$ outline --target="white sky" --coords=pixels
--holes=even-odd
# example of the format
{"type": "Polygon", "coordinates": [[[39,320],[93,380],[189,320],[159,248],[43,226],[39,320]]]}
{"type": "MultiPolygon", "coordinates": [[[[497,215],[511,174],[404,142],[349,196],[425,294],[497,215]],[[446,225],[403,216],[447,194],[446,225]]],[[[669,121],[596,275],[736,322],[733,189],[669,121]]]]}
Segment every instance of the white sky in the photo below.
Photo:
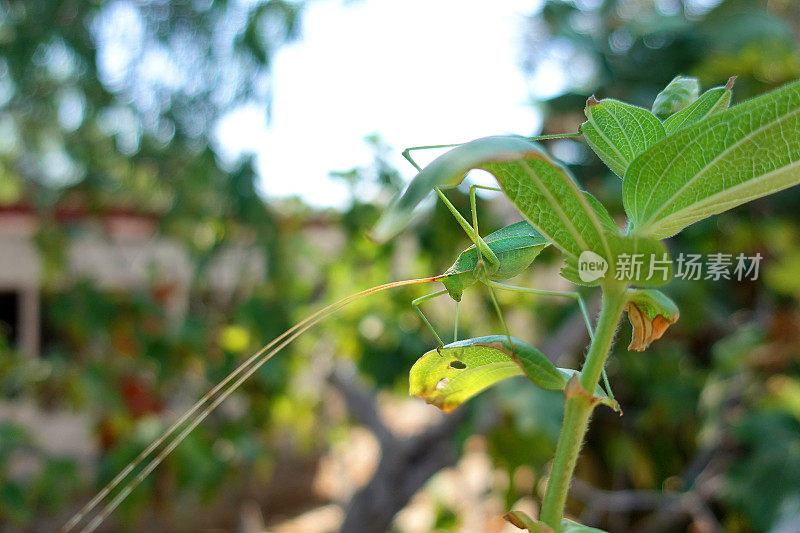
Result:
{"type": "Polygon", "coordinates": [[[541,0],[486,2],[467,0],[367,0],[345,3],[341,0],[319,0],[309,3],[303,16],[302,37],[297,43],[280,48],[273,64],[274,95],[271,122],[267,125],[264,111],[253,106],[238,109],[221,120],[217,131],[220,151],[230,157],[249,151],[257,155],[256,165],[262,177],[262,191],[269,197],[298,195],[310,205],[342,207],[348,201],[347,185],[328,177],[329,172],[369,164],[373,157],[363,137],[376,132],[396,151],[394,162],[408,180],[415,172],[399,154],[407,146],[461,142],[488,135],[508,133],[529,134],[540,129],[540,118],[529,103],[528,85],[518,63],[524,19],[541,5],[541,0]]]}

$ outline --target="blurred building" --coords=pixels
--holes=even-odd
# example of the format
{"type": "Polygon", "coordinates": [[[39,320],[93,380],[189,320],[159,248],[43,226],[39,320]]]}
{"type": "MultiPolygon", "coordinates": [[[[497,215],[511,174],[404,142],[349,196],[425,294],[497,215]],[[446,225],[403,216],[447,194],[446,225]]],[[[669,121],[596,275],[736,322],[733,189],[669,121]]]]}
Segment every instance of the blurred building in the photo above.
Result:
{"type": "Polygon", "coordinates": [[[56,272],[47,274],[41,250],[36,241],[41,222],[39,214],[27,205],[0,206],[0,332],[5,335],[11,347],[31,356],[38,356],[42,342],[43,286],[47,275],[47,286],[55,291],[85,280],[95,287],[115,291],[150,291],[158,295],[168,317],[176,321],[182,319],[187,309],[192,280],[202,279],[204,290],[216,299],[227,299],[235,292],[240,296],[266,278],[266,258],[262,250],[254,250],[242,245],[229,245],[218,251],[201,266],[195,264],[184,244],[157,234],[157,215],[120,209],[109,211],[99,215],[82,208],[59,208],[51,214],[68,237],[64,245],[63,266],[56,272]]]}

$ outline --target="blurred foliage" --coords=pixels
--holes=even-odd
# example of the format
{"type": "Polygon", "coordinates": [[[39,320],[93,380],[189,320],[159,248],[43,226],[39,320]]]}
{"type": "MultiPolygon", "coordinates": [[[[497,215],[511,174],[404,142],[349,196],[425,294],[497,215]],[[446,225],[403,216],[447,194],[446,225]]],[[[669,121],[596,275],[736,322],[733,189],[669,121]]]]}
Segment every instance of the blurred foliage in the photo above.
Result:
{"type": "MultiPolygon", "coordinates": [[[[100,465],[84,465],[40,451],[23,429],[7,423],[0,426],[0,521],[13,529],[50,529],[119,470],[163,428],[162,415],[182,411],[259,346],[322,305],[375,284],[443,272],[468,239],[439,202],[423,224],[380,249],[363,238],[379,210],[355,195],[345,212],[317,212],[294,200],[266,205],[256,192],[256,177],[249,159],[224,164],[212,144],[213,120],[238,105],[255,100],[268,110],[270,57],[279,46],[298,35],[302,4],[272,0],[247,4],[234,2],[17,2],[0,0],[0,203],[34,205],[43,223],[35,238],[46,261],[44,320],[48,342],[39,361],[27,360],[4,345],[0,350],[0,384],[5,401],[33,398],[44,409],[89,412],[101,451],[100,465]],[[122,207],[155,216],[159,235],[185,244],[197,262],[188,311],[177,324],[166,315],[160,286],[133,293],[100,289],[89,280],[63,280],[64,248],[71,231],[53,215],[58,207],[78,205],[91,218],[122,207]],[[225,300],[210,295],[200,269],[222,245],[240,242],[267,255],[268,280],[225,300]],[[167,57],[171,76],[143,74],[143,65],[167,57]],[[109,45],[129,51],[124,67],[108,64],[109,45]],[[21,475],[13,466],[17,457],[34,457],[35,474],[21,475]],[[136,35],[114,35],[115,22],[135,20],[136,35]]],[[[796,519],[799,511],[800,444],[800,222],[795,211],[800,192],[791,190],[692,227],[673,240],[673,253],[741,252],[765,256],[758,282],[672,282],[666,290],[682,309],[679,322],[644,354],[626,352],[629,326],[624,325],[608,371],[625,416],[599,409],[577,475],[599,489],[687,491],[697,480],[697,458],[713,455],[718,488],[708,501],[727,532],[765,531],[796,519]]],[[[408,304],[431,288],[411,287],[353,305],[275,358],[188,439],[124,505],[115,520],[132,530],[235,526],[240,503],[247,498],[284,517],[316,504],[304,491],[297,501],[273,497],[303,465],[314,462],[346,422],[325,414],[319,373],[339,358],[351,361],[377,386],[405,396],[409,367],[435,343],[408,304]]],[[[800,13],[795,1],[605,0],[549,1],[530,18],[522,51],[535,87],[547,87],[547,94],[532,94],[545,117],[544,133],[575,131],[590,93],[648,105],[677,72],[699,77],[705,89],[737,74],[735,102],[800,76],[800,13]]],[[[509,508],[541,483],[559,431],[563,397],[512,380],[471,403],[462,435],[488,427],[488,451],[510,481],[501,491],[509,508]]],[[[515,335],[535,344],[571,318],[570,302],[500,294],[515,335]]],[[[604,204],[621,213],[619,182],[579,141],[559,140],[546,144],[604,204]]],[[[388,147],[377,136],[367,139],[376,157],[371,165],[335,175],[356,189],[366,183],[386,199],[403,184],[387,160],[388,147]]],[[[498,332],[486,293],[468,292],[461,307],[461,337],[498,332]]],[[[510,221],[506,205],[480,199],[481,227],[493,228],[510,221]]],[[[538,269],[515,283],[536,286],[556,278],[556,255],[545,252],[538,269]]],[[[619,532],[644,515],[620,512],[600,515],[597,525],[619,532]]],[[[452,303],[443,302],[428,311],[440,332],[452,329],[452,303]]],[[[436,511],[439,531],[463,528],[457,510],[444,505],[436,511]]],[[[469,201],[460,190],[447,194],[464,213],[469,201]]],[[[691,519],[683,516],[666,531],[683,531],[691,519]]],[[[588,507],[576,498],[569,507],[577,516],[588,507]]]]}

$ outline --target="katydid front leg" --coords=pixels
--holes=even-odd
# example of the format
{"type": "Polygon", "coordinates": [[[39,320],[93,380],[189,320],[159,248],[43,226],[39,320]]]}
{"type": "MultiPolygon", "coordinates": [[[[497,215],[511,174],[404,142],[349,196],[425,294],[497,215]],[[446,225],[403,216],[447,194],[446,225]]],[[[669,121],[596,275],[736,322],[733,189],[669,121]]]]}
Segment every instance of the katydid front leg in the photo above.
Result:
{"type": "MultiPolygon", "coordinates": [[[[421,309],[420,304],[425,301],[430,300],[448,293],[446,289],[417,298],[410,303],[431,331],[439,343],[440,348],[445,344],[421,309]]],[[[453,342],[458,340],[459,302],[455,301],[454,327],[453,342]]]]}
{"type": "MultiPolygon", "coordinates": [[[[445,346],[442,340],[431,323],[421,309],[420,304],[426,301],[449,293],[446,289],[414,299],[411,303],[412,306],[431,331],[439,343],[439,347],[445,346]]],[[[456,335],[457,333],[457,325],[456,327],[456,335]]]]}

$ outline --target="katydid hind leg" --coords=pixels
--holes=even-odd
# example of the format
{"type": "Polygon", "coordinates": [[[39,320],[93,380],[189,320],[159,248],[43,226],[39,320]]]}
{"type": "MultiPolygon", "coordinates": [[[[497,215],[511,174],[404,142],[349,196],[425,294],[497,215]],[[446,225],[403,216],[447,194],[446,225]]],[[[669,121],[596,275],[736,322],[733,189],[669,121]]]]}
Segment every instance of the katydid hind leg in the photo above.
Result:
{"type": "Polygon", "coordinates": [[[492,287],[512,292],[550,296],[568,297],[577,301],[582,316],[590,338],[591,340],[594,335],[589,315],[583,297],[576,291],[555,291],[516,286],[494,281],[489,281],[488,284],[492,287]]]}
{"type": "MultiPolygon", "coordinates": [[[[480,236],[477,211],[477,198],[476,193],[477,189],[498,191],[502,190],[498,188],[473,184],[471,185],[469,194],[472,219],[472,236],[477,250],[481,250],[478,242],[483,242],[480,236]]],[[[480,265],[485,258],[488,263],[493,266],[499,266],[499,260],[492,251],[491,255],[481,253],[478,258],[478,264],[480,265]]]]}
{"type": "Polygon", "coordinates": [[[511,337],[510,330],[507,324],[503,315],[502,310],[500,306],[493,288],[488,280],[483,280],[489,291],[494,307],[505,333],[509,343],[509,347],[513,355],[514,349],[514,345],[511,337]]]}
{"type": "Polygon", "coordinates": [[[456,300],[455,304],[454,325],[453,343],[454,342],[458,341],[458,337],[459,315],[459,310],[460,302],[456,300]]]}
{"type": "MultiPolygon", "coordinates": [[[[585,301],[580,293],[576,291],[553,291],[515,286],[503,283],[492,281],[488,281],[490,286],[509,291],[530,294],[568,297],[576,300],[585,323],[590,339],[593,339],[594,335],[590,319],[585,301]]],[[[602,372],[602,376],[605,390],[611,400],[615,400],[607,375],[605,367],[602,372]]]]}
{"type": "MultiPolygon", "coordinates": [[[[473,236],[476,247],[478,250],[478,241],[480,234],[478,224],[477,209],[476,186],[474,185],[470,187],[469,199],[470,197],[470,204],[472,219],[473,236]]],[[[483,258],[479,257],[479,262],[483,258]]]]}

